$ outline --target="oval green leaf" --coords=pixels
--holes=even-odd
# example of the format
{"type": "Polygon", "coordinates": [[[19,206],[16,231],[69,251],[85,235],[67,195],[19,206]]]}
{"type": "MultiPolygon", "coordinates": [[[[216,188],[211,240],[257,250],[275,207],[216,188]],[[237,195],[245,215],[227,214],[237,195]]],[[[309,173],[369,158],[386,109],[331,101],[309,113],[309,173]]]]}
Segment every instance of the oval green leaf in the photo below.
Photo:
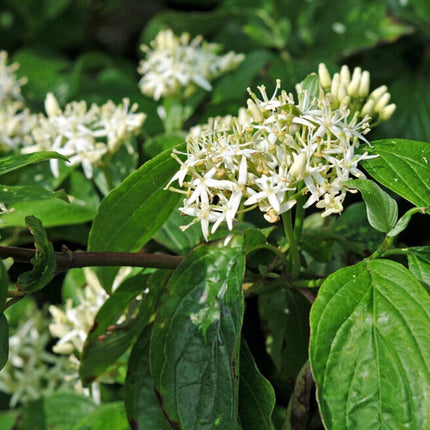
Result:
{"type": "MultiPolygon", "coordinates": [[[[122,251],[129,252],[136,251],[151,239],[177,205],[180,195],[163,189],[167,183],[178,169],[179,165],[176,160],[171,157],[171,150],[169,149],[146,163],[130,175],[102,201],[90,231],[88,246],[89,251],[122,251]]],[[[116,273],[115,268],[100,268],[97,272],[102,285],[109,291],[116,273]]]]}
{"type": "Polygon", "coordinates": [[[372,142],[373,148],[366,147],[365,150],[371,154],[378,154],[379,157],[363,161],[362,164],[367,172],[380,183],[420,208],[424,206],[429,214],[430,208],[430,144],[425,142],[415,141],[403,139],[386,139],[372,142]]]}
{"type": "Polygon", "coordinates": [[[169,149],[146,163],[136,171],[129,176],[102,201],[91,228],[88,247],[89,251],[136,251],[146,243],[160,227],[168,217],[179,200],[179,194],[163,190],[163,188],[178,169],[179,165],[176,160],[171,157],[171,150],[169,149]]]}
{"type": "Polygon", "coordinates": [[[430,397],[422,394],[430,392],[430,344],[427,339],[430,317],[430,298],[427,292],[410,272],[397,262],[385,260],[370,260],[340,270],[328,277],[322,286],[312,308],[310,317],[311,327],[310,358],[313,374],[317,384],[317,395],[322,417],[327,429],[341,429],[352,428],[358,430],[397,428],[427,428],[429,423],[430,397]]]}
{"type": "Polygon", "coordinates": [[[237,417],[238,402],[237,398],[238,380],[236,365],[239,359],[239,343],[244,309],[242,287],[245,258],[242,244],[230,244],[228,247],[214,243],[203,245],[195,249],[176,270],[169,282],[166,293],[162,297],[160,306],[155,320],[151,342],[150,360],[155,387],[163,409],[172,427],[188,429],[216,428],[233,430],[238,428],[237,417]]]}
{"type": "Polygon", "coordinates": [[[373,181],[365,179],[356,179],[354,180],[345,181],[345,184],[349,187],[358,189],[361,193],[366,206],[367,215],[369,223],[374,229],[386,233],[390,231],[396,223],[398,215],[398,207],[396,201],[384,191],[373,181]]]}

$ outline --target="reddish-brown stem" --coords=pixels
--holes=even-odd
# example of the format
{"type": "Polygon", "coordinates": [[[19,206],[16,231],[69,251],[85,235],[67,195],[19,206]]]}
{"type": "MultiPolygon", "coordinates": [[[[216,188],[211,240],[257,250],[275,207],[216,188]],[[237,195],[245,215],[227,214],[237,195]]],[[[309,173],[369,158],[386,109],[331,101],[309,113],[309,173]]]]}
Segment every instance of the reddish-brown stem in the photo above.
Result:
{"type": "MultiPolygon", "coordinates": [[[[114,252],[92,252],[82,251],[74,252],[67,250],[66,252],[54,252],[56,260],[58,273],[67,271],[72,268],[76,268],[96,266],[122,266],[143,267],[167,269],[174,269],[183,261],[183,257],[164,254],[160,253],[150,254],[146,253],[114,252]]],[[[6,258],[11,257],[18,262],[30,263],[36,252],[34,249],[0,246],[0,258],[6,258]]]]}

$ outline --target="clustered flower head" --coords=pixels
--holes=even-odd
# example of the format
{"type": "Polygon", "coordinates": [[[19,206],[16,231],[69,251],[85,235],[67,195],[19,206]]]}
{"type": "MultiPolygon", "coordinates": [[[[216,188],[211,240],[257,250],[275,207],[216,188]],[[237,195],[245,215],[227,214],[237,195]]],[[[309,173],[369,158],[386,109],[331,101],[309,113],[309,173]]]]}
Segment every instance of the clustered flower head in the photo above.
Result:
{"type": "Polygon", "coordinates": [[[93,324],[95,316],[108,297],[108,295],[102,287],[94,273],[89,269],[85,269],[85,274],[87,282],[85,289],[77,291],[78,303],[73,303],[72,299],[67,299],[64,309],[57,306],[52,305],[48,308],[54,320],[49,326],[49,330],[52,335],[59,339],[53,349],[53,351],[59,354],[72,355],[79,357],[83,349],[84,343],[93,324]]]}
{"type": "MultiPolygon", "coordinates": [[[[93,174],[93,166],[102,164],[102,157],[106,154],[112,154],[134,134],[139,131],[146,118],[145,113],[136,113],[137,104],[130,105],[129,99],[125,98],[119,106],[110,101],[101,106],[94,104],[88,107],[86,101],[68,103],[62,111],[54,95],[50,93],[46,96],[45,104],[46,116],[41,115],[38,119],[38,123],[32,131],[33,137],[36,143],[25,148],[23,152],[32,152],[44,150],[53,150],[69,158],[70,165],[81,164],[85,174],[90,179],[93,174]]],[[[55,176],[59,175],[57,159],[50,161],[52,171],[55,176]]]]}
{"type": "Polygon", "coordinates": [[[138,70],[143,76],[138,84],[143,94],[158,100],[162,97],[172,96],[177,97],[189,95],[196,87],[200,87],[208,91],[212,90],[211,81],[224,73],[237,67],[244,60],[244,55],[235,53],[231,51],[224,55],[218,55],[220,48],[219,44],[205,42],[201,36],[197,36],[193,40],[187,32],[178,37],[168,28],[159,32],[155,39],[149,45],[142,45],[141,50],[146,54],[146,58],[140,62],[138,70]]]}
{"type": "Polygon", "coordinates": [[[64,357],[53,354],[48,351],[48,343],[52,340],[47,330],[48,320],[42,311],[38,310],[33,306],[31,315],[21,322],[14,333],[9,339],[9,359],[5,366],[0,373],[0,390],[11,395],[10,406],[14,407],[19,403],[25,403],[39,398],[43,395],[48,395],[58,390],[73,389],[78,382],[77,372],[71,368],[69,361],[64,357]]]}
{"type": "Polygon", "coordinates": [[[16,63],[8,64],[8,53],[5,51],[0,51],[0,149],[6,151],[13,150],[15,151],[21,147],[32,143],[31,132],[37,120],[35,115],[30,114],[29,110],[25,108],[23,101],[24,100],[21,94],[21,88],[27,81],[26,77],[18,79],[15,73],[20,66],[16,63]]]}
{"type": "Polygon", "coordinates": [[[369,130],[369,122],[373,119],[362,110],[368,100],[363,94],[360,105],[352,96],[349,100],[329,91],[327,76],[310,75],[298,88],[298,103],[294,99],[293,95],[281,90],[279,80],[273,95],[269,97],[264,86],[258,87],[259,97],[249,89],[250,97],[247,102],[247,109],[241,108],[237,117],[215,118],[189,134],[185,153],[174,151],[172,155],[180,165],[180,170],[172,177],[166,189],[176,180],[183,189],[170,188],[185,195],[181,212],[195,218],[192,222],[181,229],[185,229],[196,222],[200,222],[203,234],[206,240],[224,221],[230,230],[238,212],[258,207],[267,221],[272,223],[278,221],[281,215],[295,206],[300,196],[306,196],[304,208],[314,205],[322,210],[322,216],[342,212],[344,199],[348,188],[344,182],[352,177],[363,178],[364,174],[358,168],[359,161],[374,157],[364,153],[360,156],[354,152],[362,142],[367,143],[365,135],[369,130]]]}

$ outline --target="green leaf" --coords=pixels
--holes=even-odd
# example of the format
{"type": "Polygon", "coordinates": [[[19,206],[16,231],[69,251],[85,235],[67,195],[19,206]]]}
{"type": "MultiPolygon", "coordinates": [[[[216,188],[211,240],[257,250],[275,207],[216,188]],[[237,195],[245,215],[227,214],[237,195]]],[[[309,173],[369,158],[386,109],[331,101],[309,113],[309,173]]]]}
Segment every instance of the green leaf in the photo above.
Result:
{"type": "Polygon", "coordinates": [[[430,318],[430,298],[427,292],[410,272],[397,262],[385,260],[370,260],[342,269],[328,277],[320,289],[317,299],[312,307],[310,319],[311,325],[310,360],[317,387],[317,397],[326,429],[352,428],[356,429],[423,428],[427,427],[430,407],[430,397],[416,394],[430,392],[430,345],[428,341],[428,326],[430,318]]]}
{"type": "Polygon", "coordinates": [[[430,293],[430,246],[422,246],[420,247],[416,247],[408,248],[407,254],[409,271],[410,270],[424,285],[430,293]]]}
{"type": "Polygon", "coordinates": [[[124,389],[125,404],[127,415],[130,425],[134,430],[157,429],[169,429],[170,427],[163,415],[161,407],[155,393],[153,379],[150,372],[149,353],[149,344],[152,331],[152,327],[147,327],[141,334],[137,340],[132,350],[128,363],[128,369],[124,389]]]}
{"type": "Polygon", "coordinates": [[[40,219],[45,227],[61,226],[85,223],[92,220],[95,215],[95,209],[78,203],[71,203],[58,199],[52,199],[50,200],[45,200],[29,201],[13,204],[13,211],[2,215],[2,221],[5,222],[0,224],[0,228],[12,227],[16,226],[21,227],[25,226],[25,219],[29,213],[40,219]]]}
{"type": "Polygon", "coordinates": [[[0,175],[4,174],[28,165],[47,160],[52,159],[60,159],[67,160],[67,158],[55,152],[47,151],[41,151],[36,153],[28,154],[18,154],[9,156],[1,157],[0,160],[0,175]]]}
{"type": "Polygon", "coordinates": [[[384,191],[373,181],[365,179],[356,179],[345,181],[345,185],[351,188],[358,189],[361,193],[366,205],[367,215],[369,223],[376,230],[386,233],[390,231],[394,226],[397,220],[398,214],[398,207],[396,201],[384,191]]]}
{"type": "Polygon", "coordinates": [[[386,139],[372,142],[373,148],[365,148],[371,154],[379,154],[379,157],[363,161],[362,164],[365,169],[370,175],[387,188],[398,194],[418,207],[425,207],[429,213],[430,203],[430,143],[401,139],[386,139]]]}
{"type": "Polygon", "coordinates": [[[247,430],[275,430],[271,417],[275,404],[275,392],[269,381],[261,374],[245,341],[242,339],[240,350],[240,363],[239,400],[239,412],[240,422],[243,428],[247,430]]]}
{"type": "Polygon", "coordinates": [[[81,417],[86,415],[93,411],[96,407],[92,400],[82,394],[71,392],[57,392],[53,394],[28,403],[23,408],[19,423],[19,429],[23,430],[45,429],[66,430],[72,430],[81,417]]]}
{"type": "Polygon", "coordinates": [[[8,358],[9,346],[9,329],[8,322],[4,314],[2,312],[0,315],[0,370],[4,367],[7,362],[8,358]]]}
{"type": "Polygon", "coordinates": [[[141,273],[124,281],[100,309],[97,314],[92,327],[84,345],[79,372],[80,377],[84,384],[89,384],[118,360],[149,322],[154,313],[162,290],[171,272],[165,270],[158,270],[148,278],[147,274],[141,273]],[[134,301],[135,297],[146,289],[149,290],[138,303],[134,301]],[[118,325],[118,321],[122,315],[127,315],[127,319],[118,325]]]}
{"type": "Polygon", "coordinates": [[[390,230],[387,234],[388,237],[394,237],[398,235],[407,228],[408,225],[413,215],[417,213],[422,213],[424,212],[424,208],[416,208],[416,207],[408,210],[398,221],[392,230],[390,230]]]}
{"type": "Polygon", "coordinates": [[[180,428],[214,428],[237,429],[237,384],[238,378],[236,364],[239,359],[239,340],[243,314],[242,280],[244,272],[244,253],[242,245],[234,240],[227,247],[217,243],[205,244],[191,252],[173,274],[168,284],[166,293],[162,297],[160,306],[155,319],[151,343],[151,365],[155,388],[165,413],[171,425],[180,428]]]}
{"type": "Polygon", "coordinates": [[[123,402],[111,402],[113,403],[102,404],[82,418],[71,428],[74,430],[127,430],[130,428],[126,416],[123,402]]]}
{"type": "Polygon", "coordinates": [[[28,293],[42,289],[54,278],[56,270],[56,262],[53,245],[48,239],[45,231],[40,220],[32,215],[26,218],[26,224],[34,238],[34,240],[36,251],[35,255],[31,261],[33,265],[33,270],[19,274],[17,281],[17,287],[28,293]]]}
{"type": "MultiPolygon", "coordinates": [[[[277,369],[280,375],[281,380],[286,381],[295,379],[304,362],[308,359],[309,321],[310,303],[303,295],[294,290],[286,288],[279,290],[279,289],[267,294],[261,294],[258,298],[259,315],[264,328],[266,339],[266,349],[277,369]]],[[[266,286],[269,287],[275,283],[280,284],[286,281],[276,280],[266,286]]]]}
{"type": "MultiPolygon", "coordinates": [[[[168,217],[176,205],[179,199],[179,194],[163,190],[164,187],[178,169],[180,165],[171,156],[171,150],[168,150],[149,161],[127,178],[102,201],[91,228],[88,246],[89,251],[136,251],[148,242],[168,217]]],[[[101,282],[104,287],[109,289],[114,276],[115,271],[111,268],[103,271],[98,271],[101,282]]]]}
{"type": "Polygon", "coordinates": [[[0,201],[5,204],[8,205],[16,203],[23,202],[38,200],[42,200],[58,198],[67,201],[67,194],[63,191],[54,192],[39,186],[34,185],[16,186],[4,185],[0,187],[0,201]]]}

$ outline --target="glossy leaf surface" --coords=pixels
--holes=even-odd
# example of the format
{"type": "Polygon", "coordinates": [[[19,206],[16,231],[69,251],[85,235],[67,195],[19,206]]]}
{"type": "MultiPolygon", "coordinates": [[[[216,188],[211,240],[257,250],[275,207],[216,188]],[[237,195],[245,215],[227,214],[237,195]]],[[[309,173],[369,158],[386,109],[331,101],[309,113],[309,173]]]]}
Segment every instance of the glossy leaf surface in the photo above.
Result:
{"type": "Polygon", "coordinates": [[[311,330],[310,357],[313,374],[317,384],[317,393],[321,413],[327,429],[353,428],[358,429],[414,428],[425,428],[429,423],[430,398],[421,394],[430,391],[430,345],[428,341],[428,331],[430,316],[430,298],[427,292],[410,272],[397,262],[385,260],[362,261],[354,266],[344,268],[329,276],[321,288],[311,311],[311,330]]]}
{"type": "Polygon", "coordinates": [[[233,430],[237,428],[237,393],[238,373],[236,368],[239,358],[239,341],[243,315],[242,279],[244,272],[244,253],[242,244],[234,243],[225,247],[221,244],[214,243],[203,245],[195,249],[175,271],[161,300],[161,304],[155,319],[151,343],[151,366],[156,390],[165,413],[171,425],[180,428],[227,428],[233,430]]]}
{"type": "Polygon", "coordinates": [[[417,206],[426,208],[429,213],[430,203],[430,146],[428,143],[403,139],[386,139],[372,142],[372,148],[366,147],[366,151],[372,154],[379,154],[377,158],[365,160],[362,164],[367,172],[380,183],[412,203],[417,206]]]}

